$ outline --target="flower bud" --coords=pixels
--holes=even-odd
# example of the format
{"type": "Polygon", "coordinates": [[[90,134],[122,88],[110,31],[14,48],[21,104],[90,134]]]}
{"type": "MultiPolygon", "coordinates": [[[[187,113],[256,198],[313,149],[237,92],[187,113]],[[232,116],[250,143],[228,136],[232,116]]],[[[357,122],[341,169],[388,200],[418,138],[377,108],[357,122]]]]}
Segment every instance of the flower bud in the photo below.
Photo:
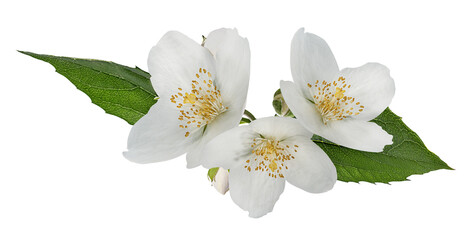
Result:
{"type": "Polygon", "coordinates": [[[272,104],[274,109],[279,116],[281,116],[294,117],[294,116],[290,110],[283,97],[280,89],[278,89],[274,94],[273,100],[272,104]]]}
{"type": "Polygon", "coordinates": [[[223,168],[219,168],[217,172],[212,181],[212,183],[216,190],[220,193],[224,195],[229,189],[229,171],[223,168]]]}

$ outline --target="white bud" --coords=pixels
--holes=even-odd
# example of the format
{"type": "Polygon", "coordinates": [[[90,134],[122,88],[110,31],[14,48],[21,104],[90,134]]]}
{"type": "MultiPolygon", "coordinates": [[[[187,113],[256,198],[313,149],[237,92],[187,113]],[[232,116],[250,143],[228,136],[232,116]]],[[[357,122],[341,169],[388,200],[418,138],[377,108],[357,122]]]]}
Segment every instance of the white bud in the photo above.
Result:
{"type": "Polygon", "coordinates": [[[228,170],[225,169],[220,167],[213,180],[213,185],[217,191],[224,195],[229,189],[229,182],[228,177],[229,179],[229,174],[228,170]]]}

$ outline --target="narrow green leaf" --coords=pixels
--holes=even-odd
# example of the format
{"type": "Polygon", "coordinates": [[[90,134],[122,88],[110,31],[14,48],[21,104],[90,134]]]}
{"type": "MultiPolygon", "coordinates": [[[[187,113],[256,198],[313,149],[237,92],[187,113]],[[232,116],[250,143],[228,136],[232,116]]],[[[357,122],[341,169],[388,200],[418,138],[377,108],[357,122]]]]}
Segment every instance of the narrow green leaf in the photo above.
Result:
{"type": "Polygon", "coordinates": [[[250,119],[246,118],[243,117],[240,121],[240,124],[248,124],[252,121],[250,119]]]}
{"type": "Polygon", "coordinates": [[[244,110],[244,114],[243,115],[248,117],[249,120],[252,121],[256,120],[255,116],[249,111],[248,110],[244,110]]]}
{"type": "Polygon", "coordinates": [[[378,182],[383,183],[388,183],[392,181],[405,181],[409,175],[422,174],[432,171],[442,169],[452,169],[436,155],[428,150],[417,134],[404,124],[400,117],[394,114],[388,107],[382,114],[372,121],[379,125],[386,131],[393,136],[393,144],[385,147],[383,152],[379,153],[365,152],[351,149],[334,144],[318,136],[314,136],[312,140],[326,152],[336,166],[338,176],[338,180],[346,182],[357,182],[364,181],[374,183],[378,182]]]}
{"type": "Polygon", "coordinates": [[[57,72],[71,81],[78,89],[82,91],[90,97],[93,103],[104,109],[107,113],[122,118],[130,124],[133,124],[146,114],[151,106],[156,103],[157,95],[152,87],[150,80],[150,75],[146,72],[138,68],[132,68],[111,62],[103,61],[99,60],[83,59],[36,54],[35,53],[19,51],[19,52],[49,63],[55,67],[57,72]]]}

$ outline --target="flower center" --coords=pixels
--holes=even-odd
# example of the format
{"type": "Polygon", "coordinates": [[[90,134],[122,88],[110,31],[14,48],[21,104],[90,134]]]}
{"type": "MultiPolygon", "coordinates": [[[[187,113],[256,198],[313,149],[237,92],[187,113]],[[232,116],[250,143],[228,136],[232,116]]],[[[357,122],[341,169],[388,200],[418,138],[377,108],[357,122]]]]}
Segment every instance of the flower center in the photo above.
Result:
{"type": "Polygon", "coordinates": [[[296,158],[292,155],[292,151],[297,152],[298,145],[291,146],[282,144],[281,141],[259,137],[261,138],[254,138],[251,146],[252,150],[253,148],[251,157],[246,161],[246,165],[244,166],[250,173],[252,170],[256,171],[267,172],[270,177],[277,178],[277,177],[284,178],[283,172],[284,172],[289,168],[286,166],[286,162],[296,158]]]}
{"type": "Polygon", "coordinates": [[[192,80],[191,89],[186,89],[178,88],[177,94],[171,96],[170,101],[176,105],[176,107],[180,109],[180,114],[178,118],[181,123],[180,128],[189,129],[185,134],[185,137],[189,137],[191,129],[197,130],[213,121],[217,116],[226,111],[228,107],[223,106],[220,90],[217,89],[212,80],[212,76],[210,72],[201,67],[195,75],[196,79],[192,80]]]}
{"type": "Polygon", "coordinates": [[[344,95],[345,91],[351,88],[351,85],[347,85],[344,77],[339,77],[338,79],[330,83],[324,81],[320,82],[318,79],[313,85],[309,83],[307,85],[313,95],[314,103],[322,116],[323,121],[325,125],[330,121],[337,120],[342,120],[351,116],[360,114],[364,110],[364,106],[359,104],[361,102],[356,101],[354,97],[349,97],[344,95]]]}

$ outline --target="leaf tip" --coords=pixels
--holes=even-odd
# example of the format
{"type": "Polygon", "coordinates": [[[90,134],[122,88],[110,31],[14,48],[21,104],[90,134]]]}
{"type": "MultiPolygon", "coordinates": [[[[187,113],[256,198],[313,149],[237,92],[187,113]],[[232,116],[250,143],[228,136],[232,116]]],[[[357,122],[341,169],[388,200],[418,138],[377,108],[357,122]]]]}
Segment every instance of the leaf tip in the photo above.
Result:
{"type": "Polygon", "coordinates": [[[20,50],[16,50],[17,52],[27,55],[29,55],[29,52],[20,50]]]}
{"type": "Polygon", "coordinates": [[[18,52],[34,58],[38,58],[35,56],[38,56],[38,54],[26,51],[18,50],[16,51],[18,52]]]}
{"type": "Polygon", "coordinates": [[[457,170],[451,167],[446,164],[446,167],[443,169],[448,170],[457,170]]]}

